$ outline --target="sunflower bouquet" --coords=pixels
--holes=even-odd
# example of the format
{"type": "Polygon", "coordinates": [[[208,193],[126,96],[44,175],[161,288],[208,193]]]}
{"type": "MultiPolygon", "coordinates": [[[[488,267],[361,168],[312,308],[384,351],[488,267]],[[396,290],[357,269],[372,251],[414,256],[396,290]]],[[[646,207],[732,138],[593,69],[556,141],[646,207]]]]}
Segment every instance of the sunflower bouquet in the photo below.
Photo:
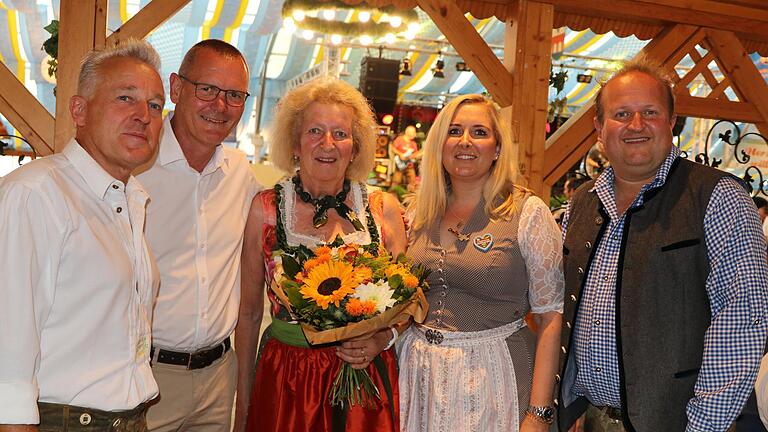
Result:
{"type": "MultiPolygon", "coordinates": [[[[386,251],[372,251],[354,244],[344,244],[340,242],[311,249],[307,248],[295,255],[279,254],[281,271],[277,273],[271,288],[283,304],[300,324],[309,343],[313,345],[339,342],[379,330],[413,317],[416,322],[422,322],[426,315],[428,306],[422,290],[427,288],[426,278],[429,273],[425,268],[411,264],[402,254],[394,260],[386,251]]],[[[330,405],[366,405],[380,395],[367,370],[355,370],[347,363],[343,363],[330,390],[330,405]]]]}

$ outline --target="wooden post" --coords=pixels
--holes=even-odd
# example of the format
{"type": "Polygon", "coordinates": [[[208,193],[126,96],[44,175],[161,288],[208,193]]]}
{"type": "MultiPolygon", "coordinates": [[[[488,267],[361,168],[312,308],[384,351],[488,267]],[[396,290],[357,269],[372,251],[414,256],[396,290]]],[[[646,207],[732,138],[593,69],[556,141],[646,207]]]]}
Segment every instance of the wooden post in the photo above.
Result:
{"type": "Polygon", "coordinates": [[[8,120],[31,145],[37,154],[43,156],[53,153],[54,120],[50,113],[41,105],[29,91],[4,64],[0,62],[0,111],[8,120]]]}
{"type": "Polygon", "coordinates": [[[549,198],[549,189],[544,187],[543,176],[543,166],[546,137],[547,103],[549,79],[551,64],[551,39],[554,11],[552,5],[528,0],[519,0],[516,4],[515,17],[507,23],[505,38],[504,64],[514,77],[512,95],[512,106],[503,110],[503,117],[511,123],[513,135],[519,144],[519,161],[522,177],[519,182],[528,186],[546,202],[549,198]]]}
{"type": "Polygon", "coordinates": [[[106,36],[106,22],[107,0],[68,0],[61,2],[60,19],[60,28],[58,56],[56,115],[54,147],[55,152],[61,151],[66,144],[74,135],[75,129],[69,111],[69,99],[76,93],[79,64],[84,55],[93,49],[104,47],[106,36]]]}

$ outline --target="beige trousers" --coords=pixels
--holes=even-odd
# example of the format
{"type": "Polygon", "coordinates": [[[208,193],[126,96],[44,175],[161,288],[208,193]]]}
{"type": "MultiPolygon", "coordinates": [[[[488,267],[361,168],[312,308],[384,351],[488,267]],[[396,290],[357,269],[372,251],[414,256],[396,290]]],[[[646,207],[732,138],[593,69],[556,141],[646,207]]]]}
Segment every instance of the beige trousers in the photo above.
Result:
{"type": "Polygon", "coordinates": [[[237,363],[234,351],[230,349],[224,356],[204,369],[188,370],[183,366],[165,364],[153,362],[153,373],[160,391],[157,403],[150,406],[147,415],[147,424],[150,431],[157,432],[176,431],[229,432],[231,428],[232,411],[237,379],[237,363]]]}

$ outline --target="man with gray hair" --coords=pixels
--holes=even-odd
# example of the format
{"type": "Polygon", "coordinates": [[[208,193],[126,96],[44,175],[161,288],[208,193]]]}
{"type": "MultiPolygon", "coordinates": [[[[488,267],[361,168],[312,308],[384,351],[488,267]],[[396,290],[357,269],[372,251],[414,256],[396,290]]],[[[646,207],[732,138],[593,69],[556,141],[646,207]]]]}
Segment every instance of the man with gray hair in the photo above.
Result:
{"type": "Polygon", "coordinates": [[[145,431],[146,403],[158,394],[149,363],[152,308],[157,286],[154,265],[143,235],[147,194],[130,172],[151,158],[157,146],[162,123],[164,92],[159,70],[160,59],[149,43],[131,40],[122,46],[89,53],[81,64],[77,94],[68,101],[77,134],[60,153],[31,162],[1,180],[0,193],[0,261],[10,266],[0,274],[0,431],[71,430],[108,431],[145,431]]]}

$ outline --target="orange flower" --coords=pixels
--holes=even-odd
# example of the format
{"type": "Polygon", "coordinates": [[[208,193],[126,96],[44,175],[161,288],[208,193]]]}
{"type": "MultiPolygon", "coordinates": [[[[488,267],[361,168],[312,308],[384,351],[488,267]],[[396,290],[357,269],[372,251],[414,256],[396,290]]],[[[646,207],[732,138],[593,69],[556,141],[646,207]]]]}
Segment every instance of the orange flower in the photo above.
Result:
{"type": "Polygon", "coordinates": [[[403,278],[407,274],[408,274],[407,270],[400,264],[391,264],[385,269],[385,273],[388,278],[394,276],[392,275],[398,274],[402,276],[403,278]]]}
{"type": "Polygon", "coordinates": [[[363,314],[363,307],[362,303],[359,299],[355,298],[350,298],[345,307],[347,312],[352,316],[355,317],[359,316],[363,314]]]}
{"type": "Polygon", "coordinates": [[[354,269],[354,275],[358,281],[359,284],[365,283],[371,281],[373,277],[372,271],[369,267],[365,266],[360,266],[354,269]]]}
{"type": "Polygon", "coordinates": [[[338,248],[338,255],[340,259],[344,259],[347,261],[351,262],[358,256],[359,252],[358,248],[354,246],[350,245],[343,245],[338,248]]]}
{"type": "Polygon", "coordinates": [[[365,302],[361,302],[362,310],[364,315],[373,315],[377,310],[376,303],[373,301],[363,301],[365,302]]]}
{"type": "Polygon", "coordinates": [[[328,262],[332,257],[328,254],[324,254],[322,255],[318,255],[317,257],[309,259],[304,263],[304,268],[306,272],[310,271],[318,265],[328,262]]]}
{"type": "Polygon", "coordinates": [[[325,255],[330,256],[332,251],[330,247],[326,246],[319,246],[315,251],[316,256],[319,257],[325,255]]]}
{"type": "Polygon", "coordinates": [[[419,282],[418,278],[412,275],[412,274],[408,274],[404,276],[403,281],[404,285],[408,288],[413,289],[417,287],[419,282]]]}

